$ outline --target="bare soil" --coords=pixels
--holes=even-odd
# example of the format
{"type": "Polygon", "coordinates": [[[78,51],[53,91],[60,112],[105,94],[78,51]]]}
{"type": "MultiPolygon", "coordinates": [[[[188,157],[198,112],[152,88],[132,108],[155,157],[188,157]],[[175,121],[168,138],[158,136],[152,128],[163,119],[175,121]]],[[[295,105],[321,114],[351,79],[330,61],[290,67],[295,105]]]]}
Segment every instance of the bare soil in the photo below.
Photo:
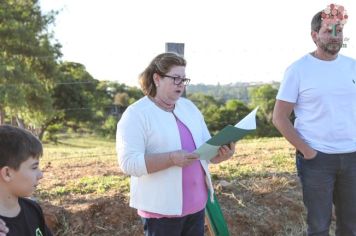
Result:
{"type": "MultiPolygon", "coordinates": [[[[250,236],[259,235],[263,236],[288,235],[302,235],[305,228],[304,220],[305,216],[299,181],[294,171],[277,171],[272,167],[264,172],[251,172],[247,175],[234,178],[219,172],[219,167],[213,167],[211,171],[214,175],[214,187],[231,235],[243,235],[250,236]]],[[[44,210],[48,225],[56,235],[93,235],[110,236],[114,235],[129,236],[143,235],[142,224],[134,209],[130,208],[128,202],[128,192],[121,192],[109,190],[103,194],[92,193],[84,194],[78,194],[72,193],[60,196],[47,196],[39,193],[37,197],[44,210]]],[[[41,190],[49,190],[57,186],[64,186],[68,180],[74,180],[86,176],[96,176],[121,175],[115,159],[111,161],[99,162],[73,162],[65,164],[46,163],[44,169],[45,177],[41,184],[41,190]]],[[[262,148],[251,153],[251,146],[241,144],[237,146],[237,151],[229,165],[250,166],[257,166],[265,155],[270,155],[277,150],[291,153],[291,159],[293,151],[290,147],[281,147],[277,144],[261,144],[262,148]]]]}

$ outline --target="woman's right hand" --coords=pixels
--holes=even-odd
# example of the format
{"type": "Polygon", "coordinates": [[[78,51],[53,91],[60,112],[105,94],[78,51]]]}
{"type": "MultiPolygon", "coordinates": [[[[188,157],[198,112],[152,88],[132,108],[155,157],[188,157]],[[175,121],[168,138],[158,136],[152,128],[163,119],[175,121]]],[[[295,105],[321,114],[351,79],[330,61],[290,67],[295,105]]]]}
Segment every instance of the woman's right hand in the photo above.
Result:
{"type": "Polygon", "coordinates": [[[189,153],[183,150],[179,150],[179,151],[170,152],[169,155],[169,159],[171,160],[172,164],[176,166],[183,167],[187,166],[191,164],[195,161],[199,159],[199,154],[193,153],[189,153]]]}
{"type": "Polygon", "coordinates": [[[5,222],[1,219],[0,220],[0,236],[6,236],[6,234],[7,234],[9,230],[6,226],[5,222]]]}

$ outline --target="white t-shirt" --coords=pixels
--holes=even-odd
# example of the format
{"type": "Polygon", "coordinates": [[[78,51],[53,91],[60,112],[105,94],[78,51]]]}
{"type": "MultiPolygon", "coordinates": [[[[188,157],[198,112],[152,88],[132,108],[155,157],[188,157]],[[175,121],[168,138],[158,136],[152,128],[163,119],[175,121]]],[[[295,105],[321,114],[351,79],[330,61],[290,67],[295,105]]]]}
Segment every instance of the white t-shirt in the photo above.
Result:
{"type": "Polygon", "coordinates": [[[307,54],[287,68],[276,99],[296,104],[294,110],[296,117],[294,126],[302,139],[313,148],[319,151],[332,154],[339,153],[346,153],[356,151],[356,62],[354,59],[341,55],[332,61],[324,61],[307,54]]]}

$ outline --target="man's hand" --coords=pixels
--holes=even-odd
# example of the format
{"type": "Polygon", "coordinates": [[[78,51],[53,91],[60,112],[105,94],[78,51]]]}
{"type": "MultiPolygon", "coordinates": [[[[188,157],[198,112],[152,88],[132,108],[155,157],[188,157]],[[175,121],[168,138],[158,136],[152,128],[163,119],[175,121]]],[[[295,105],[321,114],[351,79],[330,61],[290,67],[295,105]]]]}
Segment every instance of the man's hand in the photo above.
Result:
{"type": "Polygon", "coordinates": [[[9,230],[6,226],[5,222],[1,219],[0,220],[0,236],[6,236],[6,234],[7,234],[9,230]]]}
{"type": "Polygon", "coordinates": [[[310,160],[315,158],[317,154],[317,151],[311,148],[308,149],[308,150],[303,153],[303,158],[306,160],[310,160]]]}

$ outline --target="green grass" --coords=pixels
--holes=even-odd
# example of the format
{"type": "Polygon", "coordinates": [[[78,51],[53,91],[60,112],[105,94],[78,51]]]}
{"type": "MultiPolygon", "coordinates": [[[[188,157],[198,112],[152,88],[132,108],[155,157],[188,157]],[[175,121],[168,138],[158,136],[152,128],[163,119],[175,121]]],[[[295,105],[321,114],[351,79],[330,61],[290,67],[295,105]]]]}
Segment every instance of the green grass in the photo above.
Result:
{"type": "MultiPolygon", "coordinates": [[[[218,178],[218,176],[229,180],[236,179],[240,179],[252,177],[265,177],[272,174],[291,173],[295,172],[294,160],[289,153],[277,152],[270,153],[269,155],[256,155],[244,153],[246,151],[240,152],[237,148],[235,156],[232,160],[220,164],[212,170],[213,174],[213,178],[218,178]]],[[[252,148],[245,151],[252,150],[252,148]]],[[[245,145],[249,143],[245,143],[245,145]]]]}
{"type": "Polygon", "coordinates": [[[108,139],[92,136],[82,136],[79,135],[75,136],[70,137],[66,136],[61,137],[56,144],[52,143],[46,144],[44,146],[44,155],[42,160],[45,162],[68,163],[78,162],[88,162],[97,160],[104,161],[112,160],[116,159],[115,142],[116,141],[108,139]]]}
{"type": "Polygon", "coordinates": [[[92,193],[101,194],[105,194],[105,192],[114,190],[123,193],[128,193],[129,189],[129,178],[125,176],[86,176],[76,180],[70,180],[63,186],[57,186],[51,189],[45,190],[41,190],[40,193],[42,197],[47,196],[51,197],[62,196],[72,194],[87,194],[92,193]]]}

